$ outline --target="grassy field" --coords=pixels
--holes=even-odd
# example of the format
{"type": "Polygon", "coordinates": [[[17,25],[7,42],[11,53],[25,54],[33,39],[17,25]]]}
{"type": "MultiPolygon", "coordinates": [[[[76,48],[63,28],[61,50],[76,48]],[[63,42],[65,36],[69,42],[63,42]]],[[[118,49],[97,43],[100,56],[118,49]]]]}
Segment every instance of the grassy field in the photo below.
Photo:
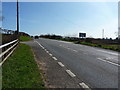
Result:
{"type": "Polygon", "coordinates": [[[20,36],[20,41],[28,41],[32,40],[32,38],[28,36],[20,36]]]}
{"type": "Polygon", "coordinates": [[[44,83],[42,79],[40,74],[40,70],[39,70],[35,61],[34,58],[33,54],[31,50],[31,49],[32,48],[27,45],[23,44],[19,44],[19,45],[15,51],[12,55],[13,56],[9,57],[3,65],[2,68],[3,73],[1,74],[3,74],[2,83],[3,88],[39,88],[43,89],[44,87],[44,83]]]}

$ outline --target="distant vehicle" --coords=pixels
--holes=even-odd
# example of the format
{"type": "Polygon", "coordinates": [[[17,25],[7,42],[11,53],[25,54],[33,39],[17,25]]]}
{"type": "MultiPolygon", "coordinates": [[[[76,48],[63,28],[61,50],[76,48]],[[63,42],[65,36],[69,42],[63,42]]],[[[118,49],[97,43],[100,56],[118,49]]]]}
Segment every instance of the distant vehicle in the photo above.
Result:
{"type": "Polygon", "coordinates": [[[39,39],[39,36],[36,36],[33,38],[38,39],[39,39]]]}

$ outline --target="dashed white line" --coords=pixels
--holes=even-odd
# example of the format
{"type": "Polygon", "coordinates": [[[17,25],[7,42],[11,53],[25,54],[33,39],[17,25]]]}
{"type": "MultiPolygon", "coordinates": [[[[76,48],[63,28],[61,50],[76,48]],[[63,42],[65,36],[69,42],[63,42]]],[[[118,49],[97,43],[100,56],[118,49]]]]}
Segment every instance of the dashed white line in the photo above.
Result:
{"type": "Polygon", "coordinates": [[[55,60],[57,60],[57,58],[55,57],[51,57],[55,60]]]}
{"type": "Polygon", "coordinates": [[[64,67],[64,65],[60,62],[57,63],[62,67],[64,67]]]}
{"type": "Polygon", "coordinates": [[[79,52],[77,50],[73,50],[75,52],[79,52]]]}
{"type": "Polygon", "coordinates": [[[76,75],[69,70],[66,70],[66,71],[71,77],[75,77],[76,75]]]}
{"type": "Polygon", "coordinates": [[[83,83],[79,83],[79,85],[83,88],[89,89],[90,90],[90,89],[86,84],[82,82],[83,83]]]}
{"type": "Polygon", "coordinates": [[[49,53],[50,56],[53,56],[51,55],[53,54],[49,53]]]}
{"type": "Polygon", "coordinates": [[[45,51],[48,53],[49,53],[49,51],[45,51]]]}
{"type": "Polygon", "coordinates": [[[103,59],[99,58],[96,58],[102,61],[107,62],[114,65],[119,66],[120,66],[120,65],[109,61],[107,61],[103,59]]]}
{"type": "Polygon", "coordinates": [[[43,50],[48,51],[46,49],[43,50]]]}

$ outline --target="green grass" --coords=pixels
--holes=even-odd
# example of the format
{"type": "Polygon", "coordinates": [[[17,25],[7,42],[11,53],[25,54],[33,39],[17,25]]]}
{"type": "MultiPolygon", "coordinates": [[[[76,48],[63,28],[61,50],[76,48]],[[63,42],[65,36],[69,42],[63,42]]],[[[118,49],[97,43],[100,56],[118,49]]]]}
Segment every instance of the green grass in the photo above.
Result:
{"type": "Polygon", "coordinates": [[[9,57],[3,65],[2,68],[3,73],[1,74],[3,74],[2,83],[3,88],[44,88],[44,83],[41,77],[40,71],[37,66],[36,62],[35,62],[33,54],[30,47],[27,45],[23,44],[19,44],[19,45],[12,55],[13,56],[9,57]]]}
{"type": "Polygon", "coordinates": [[[76,41],[74,41],[74,43],[79,44],[88,45],[89,46],[98,47],[111,50],[118,51],[120,51],[120,45],[108,45],[96,44],[84,42],[76,41]]]}
{"type": "Polygon", "coordinates": [[[28,36],[20,36],[20,41],[28,41],[32,40],[32,38],[28,36]]]}
{"type": "Polygon", "coordinates": [[[57,39],[55,40],[60,40],[65,41],[72,42],[76,44],[81,44],[90,46],[102,48],[116,51],[120,52],[120,45],[106,45],[100,44],[96,44],[85,42],[75,41],[62,39],[57,39]]]}

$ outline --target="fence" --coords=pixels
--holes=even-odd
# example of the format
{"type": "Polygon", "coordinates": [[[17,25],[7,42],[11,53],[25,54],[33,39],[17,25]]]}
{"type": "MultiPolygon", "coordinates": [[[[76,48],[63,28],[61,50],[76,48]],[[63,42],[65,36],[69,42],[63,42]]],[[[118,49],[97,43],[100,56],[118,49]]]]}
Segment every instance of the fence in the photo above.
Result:
{"type": "MultiPolygon", "coordinates": [[[[13,32],[11,33],[9,33],[6,34],[2,32],[1,34],[2,36],[2,41],[1,39],[2,44],[0,46],[0,52],[1,50],[0,55],[0,67],[12,53],[16,48],[16,47],[19,42],[18,38],[16,37],[19,36],[15,33],[13,33],[14,32],[14,31],[10,31],[11,32],[13,32]]],[[[7,30],[3,30],[5,29],[1,30],[6,32],[7,32],[7,31],[7,30]]],[[[8,33],[9,32],[9,29],[8,31],[8,33]]]]}
{"type": "Polygon", "coordinates": [[[15,40],[0,46],[0,48],[2,51],[2,53],[0,55],[1,60],[0,65],[1,66],[5,61],[12,53],[15,49],[18,43],[18,39],[16,40],[15,40]]]}

